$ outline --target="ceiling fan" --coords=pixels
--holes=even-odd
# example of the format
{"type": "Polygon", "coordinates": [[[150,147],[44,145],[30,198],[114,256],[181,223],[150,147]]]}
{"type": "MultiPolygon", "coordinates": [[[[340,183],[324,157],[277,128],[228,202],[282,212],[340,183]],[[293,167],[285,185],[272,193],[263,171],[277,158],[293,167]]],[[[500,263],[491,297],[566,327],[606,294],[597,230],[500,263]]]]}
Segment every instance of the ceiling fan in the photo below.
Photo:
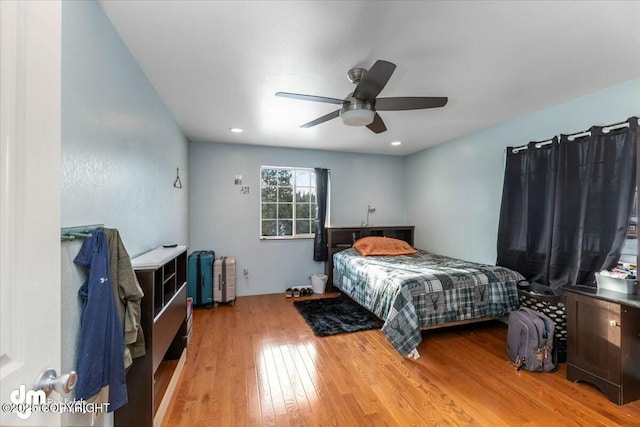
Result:
{"type": "Polygon", "coordinates": [[[317,102],[321,102],[341,105],[341,108],[305,124],[300,127],[309,128],[340,116],[344,124],[352,126],[366,126],[375,133],[380,133],[388,130],[377,111],[393,111],[422,109],[443,107],[448,101],[448,97],[400,97],[378,98],[377,97],[389,80],[397,65],[383,60],[377,60],[369,70],[361,68],[354,68],[348,71],[347,75],[350,81],[357,85],[354,91],[342,99],[277,91],[276,96],[317,102]]]}

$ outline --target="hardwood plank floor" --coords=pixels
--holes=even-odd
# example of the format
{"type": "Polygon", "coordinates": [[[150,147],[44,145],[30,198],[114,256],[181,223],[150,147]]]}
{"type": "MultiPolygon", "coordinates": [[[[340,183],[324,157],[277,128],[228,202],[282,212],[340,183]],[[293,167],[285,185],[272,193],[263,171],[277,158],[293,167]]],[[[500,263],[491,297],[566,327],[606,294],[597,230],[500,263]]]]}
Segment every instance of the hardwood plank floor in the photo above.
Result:
{"type": "Polygon", "coordinates": [[[494,322],[424,332],[418,361],[407,360],[398,354],[379,330],[361,332],[321,338],[316,337],[294,307],[293,301],[305,298],[286,298],[281,294],[237,298],[236,305],[194,310],[193,338],[190,344],[185,369],[164,422],[163,427],[236,426],[274,425],[279,426],[427,426],[444,425],[467,426],[640,426],[640,401],[620,407],[610,402],[595,388],[587,384],[567,382],[565,363],[553,374],[517,372],[509,364],[505,351],[506,325],[494,322]]]}

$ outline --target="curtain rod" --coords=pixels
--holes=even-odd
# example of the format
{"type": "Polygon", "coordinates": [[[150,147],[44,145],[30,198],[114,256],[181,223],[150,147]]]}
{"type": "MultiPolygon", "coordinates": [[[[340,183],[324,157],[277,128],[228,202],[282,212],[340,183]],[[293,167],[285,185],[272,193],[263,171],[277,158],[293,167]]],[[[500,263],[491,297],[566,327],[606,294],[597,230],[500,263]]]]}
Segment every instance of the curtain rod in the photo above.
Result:
{"type": "MultiPolygon", "coordinates": [[[[537,148],[541,148],[541,147],[552,143],[554,139],[552,139],[544,141],[535,143],[535,147],[537,148]]],[[[528,149],[528,145],[529,144],[513,148],[512,151],[514,154],[520,151],[526,150],[528,149]]]]}
{"type": "MultiPolygon", "coordinates": [[[[628,128],[630,125],[629,120],[621,123],[602,127],[602,133],[609,133],[610,131],[624,128],[628,128]]],[[[572,141],[578,138],[586,136],[591,136],[591,131],[586,131],[566,136],[569,141],[572,141]]],[[[638,125],[640,125],[640,119],[638,119],[638,125]]]]}
{"type": "Polygon", "coordinates": [[[591,131],[583,131],[585,132],[581,132],[574,134],[566,136],[569,141],[573,141],[578,138],[580,138],[586,136],[591,136],[591,131]]]}
{"type": "Polygon", "coordinates": [[[619,129],[623,128],[627,128],[631,125],[627,122],[626,122],[602,128],[602,132],[605,133],[609,133],[610,131],[619,129]]]}
{"type": "MultiPolygon", "coordinates": [[[[609,133],[610,131],[624,128],[628,128],[630,125],[629,120],[621,123],[613,125],[606,126],[602,128],[602,133],[609,133]]],[[[591,135],[591,131],[586,131],[580,132],[574,134],[568,135],[567,140],[572,141],[578,138],[591,135]]],[[[528,150],[528,144],[520,146],[512,148],[512,152],[515,154],[519,152],[519,151],[528,150]]],[[[553,139],[545,141],[536,143],[535,146],[536,148],[540,148],[553,142],[553,139]]],[[[640,118],[636,120],[638,121],[638,125],[640,126],[640,118]]]]}

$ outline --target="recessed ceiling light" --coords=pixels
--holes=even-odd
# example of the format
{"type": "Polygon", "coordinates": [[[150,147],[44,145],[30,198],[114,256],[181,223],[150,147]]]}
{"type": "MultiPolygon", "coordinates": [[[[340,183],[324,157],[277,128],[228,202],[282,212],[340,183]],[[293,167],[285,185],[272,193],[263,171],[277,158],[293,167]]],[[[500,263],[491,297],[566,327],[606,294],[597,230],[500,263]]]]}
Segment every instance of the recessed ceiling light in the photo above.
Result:
{"type": "Polygon", "coordinates": [[[394,146],[398,146],[402,144],[402,142],[400,141],[395,141],[391,142],[391,145],[394,146]]]}
{"type": "Polygon", "coordinates": [[[229,128],[230,131],[234,133],[242,133],[243,131],[243,129],[234,127],[233,128],[229,128]]]}

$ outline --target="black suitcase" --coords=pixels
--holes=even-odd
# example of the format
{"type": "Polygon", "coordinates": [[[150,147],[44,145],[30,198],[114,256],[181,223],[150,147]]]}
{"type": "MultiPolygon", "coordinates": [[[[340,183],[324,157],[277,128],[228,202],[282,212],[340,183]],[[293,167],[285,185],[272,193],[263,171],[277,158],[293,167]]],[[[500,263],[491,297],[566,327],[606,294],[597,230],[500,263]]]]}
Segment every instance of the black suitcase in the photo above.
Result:
{"type": "Polygon", "coordinates": [[[193,306],[204,306],[211,307],[213,303],[213,265],[215,258],[215,252],[211,250],[204,250],[202,251],[195,251],[190,254],[188,260],[188,284],[187,293],[189,297],[193,298],[193,306]]]}

